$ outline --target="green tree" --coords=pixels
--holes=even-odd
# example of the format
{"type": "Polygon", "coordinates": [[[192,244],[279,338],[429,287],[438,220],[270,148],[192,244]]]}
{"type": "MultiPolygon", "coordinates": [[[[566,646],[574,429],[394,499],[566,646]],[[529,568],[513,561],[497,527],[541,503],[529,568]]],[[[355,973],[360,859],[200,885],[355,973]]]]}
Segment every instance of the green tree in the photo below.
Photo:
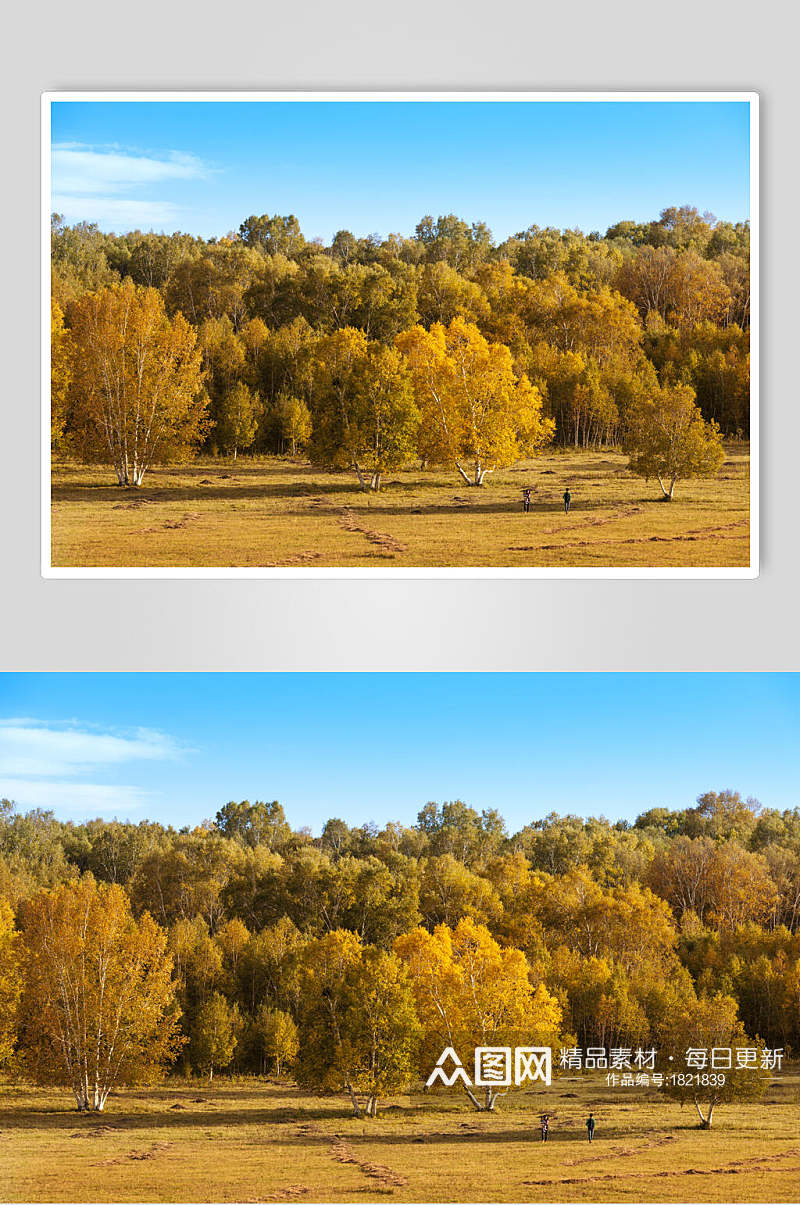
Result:
{"type": "Polygon", "coordinates": [[[234,461],[239,449],[247,449],[253,442],[257,428],[257,419],[256,415],[257,401],[244,382],[238,381],[224,397],[218,407],[215,435],[218,445],[226,451],[232,451],[234,461]]]}
{"type": "Polygon", "coordinates": [[[239,236],[248,246],[258,248],[268,255],[281,254],[290,257],[298,255],[305,245],[298,220],[294,215],[264,215],[259,216],[251,215],[239,227],[239,236]]]}
{"type": "Polygon", "coordinates": [[[278,849],[286,843],[291,835],[291,829],[286,820],[283,807],[277,800],[251,803],[246,800],[239,802],[231,801],[223,806],[216,814],[215,823],[217,828],[225,837],[238,840],[253,848],[262,844],[269,849],[278,849]]]}
{"type": "Polygon", "coordinates": [[[338,929],[311,943],[304,957],[304,973],[300,1020],[300,1049],[296,1068],[300,1085],[331,1092],[347,1091],[355,1116],[376,1116],[380,1097],[405,1088],[413,1073],[419,1030],[408,976],[399,959],[387,952],[363,946],[356,934],[338,929]]]}
{"type": "Polygon", "coordinates": [[[231,1006],[221,992],[215,991],[198,1012],[193,1026],[191,1050],[193,1064],[202,1071],[208,1073],[210,1083],[213,1079],[214,1069],[225,1069],[232,1062],[238,1042],[240,1020],[236,1006],[231,1006]]]}
{"type": "Polygon", "coordinates": [[[313,427],[311,414],[307,405],[301,398],[286,394],[280,394],[276,400],[274,408],[274,414],[282,444],[288,443],[291,455],[296,455],[299,448],[305,447],[311,436],[313,427]]]}
{"type": "Polygon", "coordinates": [[[706,422],[695,404],[695,392],[689,385],[662,386],[657,392],[642,396],[628,409],[625,448],[629,455],[631,471],[648,480],[653,477],[658,480],[664,500],[672,500],[676,482],[681,479],[716,476],[725,459],[719,427],[715,421],[706,422]]]}
{"type": "Polygon", "coordinates": [[[481,262],[488,254],[492,246],[492,234],[484,222],[476,222],[471,225],[453,214],[439,216],[435,221],[429,214],[423,217],[417,225],[415,233],[416,240],[425,250],[427,260],[431,263],[444,261],[460,271],[481,262]]]}
{"type": "Polygon", "coordinates": [[[265,1058],[272,1061],[276,1075],[280,1076],[285,1068],[292,1065],[298,1053],[299,1041],[297,1026],[289,1013],[263,1004],[257,1013],[253,1024],[254,1032],[265,1058]]]}
{"type": "Polygon", "coordinates": [[[388,469],[400,466],[413,452],[418,417],[411,385],[402,356],[397,352],[376,342],[369,342],[361,331],[348,327],[323,338],[317,346],[313,415],[313,434],[310,447],[311,459],[318,463],[351,468],[356,472],[361,490],[380,489],[382,474],[388,469]]]}
{"type": "Polygon", "coordinates": [[[664,1094],[683,1103],[690,1100],[694,1103],[702,1130],[711,1129],[716,1105],[744,1101],[755,1101],[763,1096],[769,1081],[769,1073],[761,1069],[761,1045],[748,1037],[737,1015],[736,1000],[722,993],[685,1002],[682,1008],[676,1009],[664,1025],[659,1055],[665,1077],[664,1094]],[[713,1048],[732,1049],[732,1067],[716,1074],[709,1072],[697,1083],[686,1072],[687,1053],[693,1048],[710,1052],[713,1048]],[[755,1056],[752,1067],[737,1068],[736,1048],[751,1049],[755,1056]]]}

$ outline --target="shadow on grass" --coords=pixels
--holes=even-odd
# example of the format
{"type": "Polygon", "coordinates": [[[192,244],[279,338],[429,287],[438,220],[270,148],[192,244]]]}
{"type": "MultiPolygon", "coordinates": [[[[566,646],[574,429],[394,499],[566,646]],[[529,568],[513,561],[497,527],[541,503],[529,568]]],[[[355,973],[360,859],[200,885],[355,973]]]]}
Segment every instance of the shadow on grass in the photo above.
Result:
{"type": "MultiPolygon", "coordinates": [[[[376,495],[364,493],[357,486],[343,483],[317,483],[311,488],[295,483],[243,484],[224,486],[143,486],[139,489],[123,489],[114,486],[76,485],[54,485],[51,499],[55,503],[113,503],[115,509],[147,512],[149,506],[176,504],[193,505],[202,501],[251,502],[268,499],[306,499],[308,515],[340,517],[341,509],[347,506],[361,516],[373,518],[383,515],[393,516],[475,514],[486,516],[517,513],[522,519],[532,520],[539,516],[564,515],[562,502],[558,500],[535,502],[529,514],[524,513],[520,499],[490,492],[453,494],[446,501],[421,503],[416,497],[404,504],[387,501],[397,492],[420,494],[426,487],[402,486],[385,489],[376,495]]],[[[574,503],[565,523],[577,514],[628,508],[632,503],[611,503],[600,496],[574,503]]],[[[633,500],[633,505],[643,505],[656,501],[653,497],[633,500]]]]}
{"type": "MultiPolygon", "coordinates": [[[[262,1127],[282,1143],[295,1146],[329,1145],[337,1134],[354,1146],[451,1144],[457,1146],[529,1141],[532,1147],[558,1146],[589,1147],[581,1122],[551,1129],[547,1145],[541,1142],[536,1109],[522,1125],[510,1126],[504,1116],[467,1113],[453,1109],[435,1110],[408,1108],[382,1110],[375,1122],[355,1118],[348,1105],[319,1107],[287,1097],[284,1103],[264,1108],[241,1108],[235,1090],[213,1093],[201,1104],[196,1098],[197,1090],[187,1089],[177,1100],[174,1095],[148,1100],[146,1112],[131,1111],[124,1100],[112,1101],[103,1113],[80,1114],[65,1101],[64,1106],[48,1109],[29,1107],[0,1107],[0,1130],[7,1132],[45,1129],[80,1139],[133,1136],[156,1130],[180,1134],[192,1130],[230,1130],[239,1126],[262,1127]],[[391,1131],[381,1128],[392,1123],[391,1131]],[[324,1121],[325,1129],[315,1127],[324,1121]]],[[[598,1156],[612,1154],[611,1143],[641,1144],[644,1151],[656,1133],[651,1126],[622,1130],[609,1125],[591,1146],[598,1156]]],[[[671,1130],[693,1127],[672,1125],[671,1130]]]]}
{"type": "MultiPolygon", "coordinates": [[[[59,479],[51,485],[52,502],[111,502],[123,508],[145,507],[149,504],[194,503],[204,500],[242,502],[270,498],[282,499],[307,498],[311,504],[315,498],[341,496],[340,505],[352,505],[375,498],[376,508],[390,514],[449,514],[456,510],[490,513],[523,512],[520,494],[523,486],[510,483],[478,489],[458,480],[432,480],[422,475],[406,481],[387,479],[378,495],[362,491],[356,479],[346,471],[332,476],[329,470],[320,481],[320,470],[313,465],[272,461],[268,467],[262,464],[161,466],[149,471],[141,488],[120,487],[111,479],[98,482],[85,479],[86,466],[64,465],[57,468],[59,479]],[[397,494],[418,496],[434,491],[445,494],[447,500],[439,503],[410,502],[408,506],[383,506],[378,502],[397,494]]],[[[534,497],[532,514],[564,513],[560,486],[553,483],[554,497],[534,497]]],[[[601,498],[583,498],[573,500],[573,511],[599,509],[608,504],[601,498]]],[[[595,470],[570,474],[573,484],[586,479],[586,488],[602,488],[595,470]]],[[[534,485],[538,470],[532,469],[530,485],[534,485]]],[[[314,507],[315,513],[326,513],[319,507],[314,507]]]]}
{"type": "Polygon", "coordinates": [[[284,498],[311,498],[321,495],[338,494],[364,496],[357,487],[353,488],[347,483],[315,483],[312,489],[302,483],[249,483],[225,485],[203,485],[201,481],[194,485],[165,483],[161,485],[154,481],[146,482],[139,488],[118,487],[112,484],[55,484],[52,488],[52,501],[57,502],[91,502],[106,501],[133,507],[151,504],[188,503],[211,499],[230,501],[254,500],[267,497],[284,498]]]}

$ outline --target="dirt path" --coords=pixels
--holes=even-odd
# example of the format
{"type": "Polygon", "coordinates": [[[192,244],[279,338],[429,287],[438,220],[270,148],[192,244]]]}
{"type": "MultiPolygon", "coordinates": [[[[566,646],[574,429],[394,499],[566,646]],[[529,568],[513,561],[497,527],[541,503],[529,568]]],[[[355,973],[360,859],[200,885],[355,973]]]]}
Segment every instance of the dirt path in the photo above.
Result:
{"type": "Polygon", "coordinates": [[[341,1136],[335,1134],[333,1143],[329,1150],[329,1154],[336,1161],[343,1164],[354,1165],[370,1180],[384,1189],[389,1189],[405,1186],[408,1182],[407,1178],[387,1166],[360,1159],[347,1144],[341,1136]]]}
{"type": "Polygon", "coordinates": [[[390,535],[365,526],[349,508],[342,508],[340,512],[341,516],[339,523],[348,531],[362,534],[369,542],[378,546],[389,556],[407,551],[407,546],[390,535]]]}
{"type": "MultiPolygon", "coordinates": [[[[778,1172],[782,1173],[800,1171],[800,1165],[793,1166],[779,1165],[783,1160],[800,1156],[800,1146],[780,1154],[741,1160],[704,1170],[695,1168],[667,1169],[654,1169],[647,1171],[624,1171],[624,1181],[671,1177],[729,1175],[744,1174],[753,1170],[778,1172]]],[[[545,1186],[587,1184],[620,1180],[619,1172],[595,1173],[588,1176],[562,1177],[521,1181],[526,1186],[545,1186]]],[[[633,1148],[611,1149],[602,1156],[616,1158],[640,1154],[641,1149],[662,1144],[656,1141],[633,1148]]],[[[668,1136],[661,1141],[667,1141],[675,1136],[668,1136]]],[[[590,1158],[575,1162],[591,1162],[590,1158]]]]}

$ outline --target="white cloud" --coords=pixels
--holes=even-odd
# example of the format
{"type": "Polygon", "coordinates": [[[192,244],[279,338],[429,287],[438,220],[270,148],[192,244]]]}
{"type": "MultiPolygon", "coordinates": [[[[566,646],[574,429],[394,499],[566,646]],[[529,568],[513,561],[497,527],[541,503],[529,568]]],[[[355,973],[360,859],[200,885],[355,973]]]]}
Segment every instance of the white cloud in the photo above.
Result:
{"type": "Polygon", "coordinates": [[[206,166],[197,156],[172,150],[164,158],[117,148],[105,148],[73,143],[57,143],[52,145],[52,180],[54,193],[79,196],[94,194],[106,196],[125,194],[134,188],[170,181],[204,178],[209,172],[206,166]]]}
{"type": "Polygon", "coordinates": [[[78,775],[136,760],[170,760],[179,756],[181,749],[169,735],[146,729],[139,729],[123,734],[64,724],[42,723],[32,720],[0,719],[0,776],[32,776],[38,778],[78,775]]]}
{"type": "Polygon", "coordinates": [[[124,815],[143,806],[151,797],[149,792],[134,786],[15,778],[6,778],[0,775],[0,797],[13,800],[21,810],[34,808],[75,812],[81,815],[124,815]]]}
{"type": "Polygon", "coordinates": [[[104,229],[127,230],[139,229],[143,230],[169,228],[174,229],[178,223],[179,207],[169,202],[111,198],[100,196],[74,196],[52,194],[52,211],[61,215],[69,225],[82,221],[96,223],[104,229]]]}
{"type": "Polygon", "coordinates": [[[184,181],[206,179],[212,170],[194,154],[172,150],[161,156],[118,146],[99,146],[65,142],[53,144],[51,150],[52,210],[61,214],[70,223],[81,221],[94,222],[106,229],[135,229],[176,228],[181,209],[170,200],[152,196],[153,192],[184,181]]]}

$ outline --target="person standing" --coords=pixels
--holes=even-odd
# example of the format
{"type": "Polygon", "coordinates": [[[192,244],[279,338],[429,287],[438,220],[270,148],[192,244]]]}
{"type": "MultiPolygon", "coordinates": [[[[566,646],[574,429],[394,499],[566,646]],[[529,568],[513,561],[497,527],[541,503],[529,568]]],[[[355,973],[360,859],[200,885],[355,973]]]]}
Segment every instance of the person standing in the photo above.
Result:
{"type": "Polygon", "coordinates": [[[524,488],[522,492],[523,494],[523,505],[524,513],[529,513],[531,502],[531,488],[524,488]]]}
{"type": "Polygon", "coordinates": [[[569,487],[567,487],[563,495],[563,499],[565,514],[569,514],[571,499],[571,493],[569,487]]]}
{"type": "Polygon", "coordinates": [[[541,1142],[547,1142],[549,1130],[549,1115],[545,1114],[540,1118],[541,1138],[541,1142]]]}
{"type": "Polygon", "coordinates": [[[589,1143],[592,1143],[595,1127],[595,1120],[592,1113],[590,1113],[586,1121],[587,1134],[589,1143]]]}

